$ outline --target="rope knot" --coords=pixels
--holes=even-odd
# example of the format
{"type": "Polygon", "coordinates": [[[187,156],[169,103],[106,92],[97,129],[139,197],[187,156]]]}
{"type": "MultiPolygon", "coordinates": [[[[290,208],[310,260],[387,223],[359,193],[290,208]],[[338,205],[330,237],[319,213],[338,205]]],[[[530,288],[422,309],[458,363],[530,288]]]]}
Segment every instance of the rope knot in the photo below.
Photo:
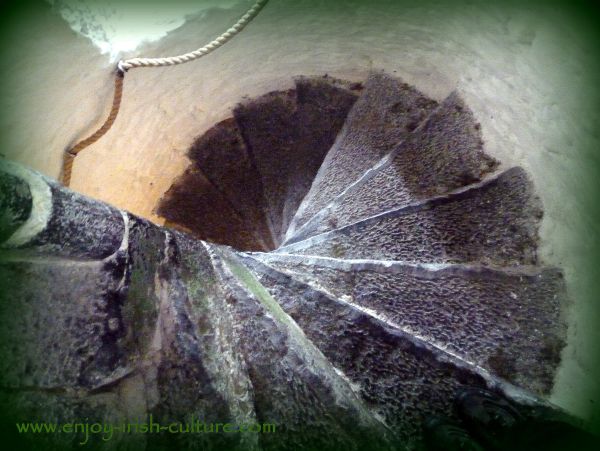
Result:
{"type": "Polygon", "coordinates": [[[124,66],[125,62],[126,61],[120,60],[117,64],[117,69],[119,73],[123,74],[129,70],[129,68],[124,66]]]}

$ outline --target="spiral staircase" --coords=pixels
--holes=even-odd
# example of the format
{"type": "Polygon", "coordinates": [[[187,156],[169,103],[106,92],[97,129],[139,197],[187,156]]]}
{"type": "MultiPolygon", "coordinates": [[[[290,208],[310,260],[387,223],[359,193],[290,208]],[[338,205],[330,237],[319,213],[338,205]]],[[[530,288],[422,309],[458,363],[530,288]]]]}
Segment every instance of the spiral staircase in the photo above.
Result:
{"type": "Polygon", "coordinates": [[[18,321],[3,320],[3,347],[15,357],[3,361],[3,386],[14,390],[2,400],[23,412],[55,419],[86,414],[107,421],[151,414],[162,421],[181,421],[191,414],[222,423],[266,422],[280,425],[275,434],[123,436],[112,443],[117,448],[138,439],[146,449],[159,449],[172,439],[180,449],[419,449],[423,423],[431,415],[453,416],[452,399],[462,386],[487,387],[526,405],[546,405],[567,334],[563,311],[567,300],[562,270],[542,265],[537,256],[538,230],[543,210],[524,169],[504,166],[484,153],[480,126],[457,92],[438,103],[390,75],[377,71],[361,84],[324,77],[298,77],[293,88],[242,102],[231,117],[200,136],[189,151],[190,166],[173,184],[156,208],[169,228],[160,228],[140,218],[70,192],[50,180],[14,167],[8,171],[5,199],[5,255],[1,273],[5,291],[2,308],[18,321]],[[45,225],[27,236],[32,216],[45,198],[51,206],[45,225]]]}

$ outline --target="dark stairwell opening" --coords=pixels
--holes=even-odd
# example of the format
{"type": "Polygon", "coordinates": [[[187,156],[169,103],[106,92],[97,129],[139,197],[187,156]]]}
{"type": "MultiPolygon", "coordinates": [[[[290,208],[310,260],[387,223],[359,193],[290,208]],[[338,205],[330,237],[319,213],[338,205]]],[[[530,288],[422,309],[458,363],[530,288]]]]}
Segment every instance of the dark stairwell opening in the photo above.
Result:
{"type": "Polygon", "coordinates": [[[361,84],[337,80],[326,75],[322,77],[296,77],[294,89],[270,92],[260,97],[243,102],[234,109],[233,116],[219,123],[197,138],[189,150],[190,166],[172,185],[159,202],[155,212],[166,220],[166,225],[183,230],[203,240],[228,245],[243,251],[269,251],[277,248],[282,242],[289,224],[311,184],[329,149],[333,144],[362,88],[361,84]]]}

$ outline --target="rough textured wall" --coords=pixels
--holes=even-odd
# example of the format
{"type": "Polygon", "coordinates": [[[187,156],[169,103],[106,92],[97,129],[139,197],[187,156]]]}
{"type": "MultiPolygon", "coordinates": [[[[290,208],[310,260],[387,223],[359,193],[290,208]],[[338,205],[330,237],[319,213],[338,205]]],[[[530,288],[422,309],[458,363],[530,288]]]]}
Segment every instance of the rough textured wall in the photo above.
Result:
{"type": "MultiPolygon", "coordinates": [[[[577,176],[585,163],[578,150],[585,141],[599,139],[592,131],[594,116],[584,114],[592,109],[592,98],[586,96],[590,52],[574,25],[558,12],[540,11],[538,6],[516,10],[503,6],[478,3],[422,2],[408,5],[395,1],[340,1],[274,0],[242,34],[215,53],[194,63],[174,68],[132,70],[126,77],[123,108],[111,133],[77,157],[72,188],[154,220],[153,209],[174,178],[189,165],[185,155],[195,137],[229,115],[240,98],[292,87],[292,76],[329,74],[348,80],[364,80],[370,69],[386,69],[438,100],[457,88],[480,121],[488,152],[506,165],[520,164],[531,173],[546,210],[542,226],[542,254],[548,263],[563,266],[574,300],[587,296],[580,279],[585,269],[578,257],[586,253],[585,241],[573,235],[582,226],[587,237],[597,233],[597,226],[587,217],[576,194],[590,189],[585,179],[577,176]]],[[[58,176],[62,149],[92,131],[108,113],[112,84],[109,62],[90,42],[72,32],[58,16],[43,6],[20,26],[19,39],[5,52],[2,109],[11,113],[2,116],[6,155],[54,177],[58,176]]],[[[592,306],[578,302],[572,310],[569,348],[565,351],[566,363],[556,383],[555,401],[584,415],[590,405],[584,388],[595,384],[589,368],[598,334],[592,306]]],[[[245,4],[229,10],[215,10],[201,19],[192,19],[159,42],[143,46],[135,55],[152,56],[176,54],[191,50],[218,34],[244,12],[245,4]]]]}

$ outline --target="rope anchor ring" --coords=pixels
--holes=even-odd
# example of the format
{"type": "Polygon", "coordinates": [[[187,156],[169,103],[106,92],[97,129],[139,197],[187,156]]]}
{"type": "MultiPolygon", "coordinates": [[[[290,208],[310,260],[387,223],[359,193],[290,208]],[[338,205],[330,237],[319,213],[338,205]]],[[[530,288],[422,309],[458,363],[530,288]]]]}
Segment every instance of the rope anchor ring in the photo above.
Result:
{"type": "Polygon", "coordinates": [[[120,108],[123,88],[123,82],[125,74],[129,69],[140,67],[152,67],[171,66],[181,64],[195,60],[212,52],[223,45],[244,29],[247,24],[255,17],[269,0],[257,0],[253,6],[230,28],[218,37],[204,46],[191,52],[173,57],[153,58],[135,58],[118,61],[115,73],[115,86],[112,107],[108,117],[100,128],[94,134],[65,150],[62,169],[62,183],[66,186],[70,186],[73,164],[76,156],[87,147],[100,139],[112,126],[116,119],[120,108]]]}

